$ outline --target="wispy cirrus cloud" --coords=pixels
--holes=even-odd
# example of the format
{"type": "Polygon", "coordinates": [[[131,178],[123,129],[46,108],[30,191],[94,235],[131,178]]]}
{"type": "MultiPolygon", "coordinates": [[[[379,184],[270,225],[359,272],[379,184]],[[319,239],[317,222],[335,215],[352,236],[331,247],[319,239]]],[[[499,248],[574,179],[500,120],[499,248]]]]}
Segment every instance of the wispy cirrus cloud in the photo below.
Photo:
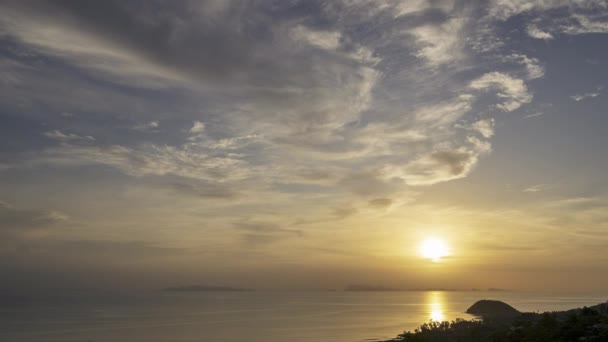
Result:
{"type": "Polygon", "coordinates": [[[45,230],[68,220],[69,216],[59,211],[51,210],[29,209],[18,208],[6,202],[0,201],[0,234],[7,234],[11,235],[22,236],[33,231],[41,230],[45,230]]]}
{"type": "Polygon", "coordinates": [[[528,114],[523,117],[526,119],[527,119],[539,117],[544,115],[544,112],[535,112],[537,113],[528,114]]]}
{"type": "Polygon", "coordinates": [[[55,148],[50,148],[39,154],[28,162],[28,166],[43,165],[55,165],[69,167],[76,167],[86,165],[103,165],[120,170],[126,174],[138,177],[149,175],[173,175],[191,179],[210,180],[221,182],[247,178],[251,169],[246,161],[241,158],[227,155],[223,156],[214,156],[206,153],[196,144],[185,144],[180,147],[166,146],[161,146],[150,144],[132,148],[116,145],[106,147],[73,145],[66,144],[55,148]]]}
{"type": "MultiPolygon", "coordinates": [[[[49,10],[71,19],[59,22],[49,18],[48,24],[57,28],[56,35],[40,41],[41,28],[35,25],[19,28],[27,22],[5,18],[7,30],[31,48],[72,62],[72,57],[81,60],[76,67],[114,77],[113,73],[87,63],[96,63],[95,55],[124,59],[135,58],[133,63],[155,66],[140,74],[158,78],[166,74],[167,87],[180,86],[197,92],[219,94],[228,100],[215,104],[217,114],[210,113],[205,119],[185,116],[193,123],[187,130],[187,143],[147,143],[130,146],[117,145],[92,147],[86,151],[72,147],[47,151],[42,161],[63,163],[73,154],[73,161],[100,163],[115,167],[131,175],[175,175],[206,180],[209,160],[223,160],[226,164],[243,165],[239,173],[254,177],[264,177],[261,173],[246,171],[253,155],[244,158],[239,150],[248,149],[252,141],[263,142],[270,153],[263,157],[275,162],[294,152],[302,156],[302,164],[335,163],[344,175],[350,173],[340,163],[345,158],[356,158],[362,163],[375,158],[378,153],[389,153],[378,169],[399,170],[400,177],[416,184],[431,184],[467,175],[483,154],[489,153],[489,141],[471,143],[466,130],[449,126],[475,114],[475,104],[480,97],[494,93],[502,101],[494,106],[501,111],[513,111],[533,99],[523,80],[502,72],[488,72],[471,80],[452,85],[461,89],[437,101],[413,103],[408,115],[386,122],[376,119],[394,116],[395,107],[382,108],[374,94],[393,91],[385,82],[395,75],[402,75],[403,66],[395,65],[393,70],[385,68],[395,55],[382,52],[385,44],[397,44],[419,58],[410,62],[412,69],[467,63],[466,38],[474,23],[447,0],[444,5],[436,6],[423,2],[407,7],[390,2],[382,4],[388,8],[399,7],[401,15],[406,16],[437,10],[450,15],[439,21],[417,19],[404,29],[398,21],[387,31],[408,39],[393,42],[390,35],[377,41],[358,40],[344,23],[357,26],[361,18],[344,16],[344,12],[330,6],[321,14],[339,19],[333,28],[320,28],[300,19],[295,27],[279,19],[270,26],[273,40],[254,40],[234,30],[232,24],[238,21],[239,13],[228,4],[220,12],[227,20],[210,32],[202,31],[204,25],[196,20],[188,21],[189,31],[177,34],[179,26],[168,14],[182,15],[180,6],[168,6],[166,16],[158,18],[177,39],[167,48],[176,54],[167,55],[152,44],[134,42],[149,37],[148,29],[119,37],[114,31],[102,36],[97,27],[111,21],[111,17],[99,17],[87,30],[72,30],[83,25],[78,19],[96,16],[92,11],[70,6],[49,6],[49,10]],[[242,42],[238,46],[230,44],[199,50],[186,45],[190,36],[204,36],[212,46],[226,37],[242,42]],[[70,47],[64,39],[79,41],[81,32],[89,43],[70,47]],[[403,149],[403,145],[418,146],[428,145],[425,152],[403,149]],[[218,156],[210,150],[232,150],[233,156],[218,156]],[[236,58],[230,53],[243,50],[248,57],[236,58]],[[230,127],[230,132],[217,132],[215,127],[230,127]],[[181,60],[173,58],[180,50],[185,54],[181,60]],[[379,133],[385,134],[383,142],[373,138],[379,133]],[[380,109],[384,112],[375,117],[370,111],[380,109]],[[225,74],[217,73],[222,68],[231,71],[225,74]],[[324,62],[314,64],[311,56],[324,62]],[[423,173],[430,176],[421,181],[423,173]]],[[[506,59],[525,67],[528,79],[540,78],[544,72],[537,59],[521,54],[512,54],[506,59]]],[[[488,121],[478,121],[474,129],[485,139],[491,138],[493,131],[488,121]]],[[[395,14],[381,10],[364,20],[382,22],[395,14]]],[[[157,131],[159,120],[133,126],[135,130],[157,131]]],[[[130,12],[130,7],[115,3],[103,5],[116,13],[130,12]]],[[[38,12],[23,12],[23,7],[17,5],[10,9],[17,15],[39,16],[38,12]]],[[[339,5],[355,9],[369,6],[365,2],[339,5]]],[[[435,89],[434,80],[430,77],[420,89],[435,89]]],[[[120,68],[121,63],[108,63],[120,68]]]]}
{"type": "Polygon", "coordinates": [[[522,191],[528,193],[536,193],[545,190],[546,186],[545,184],[539,184],[535,185],[532,185],[528,187],[523,189],[522,191]]]}
{"type": "Polygon", "coordinates": [[[561,28],[564,33],[574,35],[594,33],[608,33],[608,16],[604,15],[588,15],[576,14],[572,16],[572,20],[573,19],[571,23],[561,28]]]}
{"type": "Polygon", "coordinates": [[[500,72],[491,72],[483,75],[470,83],[470,88],[482,91],[487,91],[492,89],[496,89],[499,91],[496,95],[499,99],[504,99],[503,103],[496,104],[496,108],[505,111],[514,111],[524,104],[532,101],[532,96],[529,92],[527,87],[524,81],[500,72]]]}
{"type": "Polygon", "coordinates": [[[439,25],[427,25],[418,27],[412,30],[412,33],[416,39],[416,42],[419,48],[415,54],[416,56],[425,60],[432,66],[439,66],[443,64],[454,62],[464,58],[463,42],[464,26],[467,19],[460,17],[454,17],[439,25]]]}
{"type": "Polygon", "coordinates": [[[597,90],[597,91],[580,94],[577,94],[570,96],[571,99],[577,102],[579,102],[587,99],[591,99],[597,97],[601,95],[602,87],[598,87],[597,90]]]}
{"type": "Polygon", "coordinates": [[[90,135],[86,136],[81,136],[76,134],[70,133],[63,133],[62,131],[58,130],[53,130],[44,133],[44,136],[48,137],[48,138],[60,141],[64,141],[64,142],[72,140],[84,140],[93,141],[96,139],[90,135]]]}
{"type": "Polygon", "coordinates": [[[138,125],[133,126],[133,129],[138,131],[145,132],[157,132],[160,125],[158,121],[150,121],[150,122],[138,124],[138,125]]]}

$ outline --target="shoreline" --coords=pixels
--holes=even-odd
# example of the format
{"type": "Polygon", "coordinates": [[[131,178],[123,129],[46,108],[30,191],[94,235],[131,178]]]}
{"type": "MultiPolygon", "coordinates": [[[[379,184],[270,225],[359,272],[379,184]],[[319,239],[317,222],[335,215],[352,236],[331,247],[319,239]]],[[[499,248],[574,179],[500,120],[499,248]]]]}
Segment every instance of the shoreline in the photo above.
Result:
{"type": "Polygon", "coordinates": [[[450,322],[444,321],[440,322],[432,321],[421,325],[412,331],[406,331],[392,339],[383,342],[462,341],[584,341],[608,341],[608,301],[588,307],[576,308],[563,311],[549,311],[540,313],[530,312],[520,312],[504,302],[489,300],[480,300],[474,304],[466,312],[480,318],[475,320],[456,319],[450,322]]]}

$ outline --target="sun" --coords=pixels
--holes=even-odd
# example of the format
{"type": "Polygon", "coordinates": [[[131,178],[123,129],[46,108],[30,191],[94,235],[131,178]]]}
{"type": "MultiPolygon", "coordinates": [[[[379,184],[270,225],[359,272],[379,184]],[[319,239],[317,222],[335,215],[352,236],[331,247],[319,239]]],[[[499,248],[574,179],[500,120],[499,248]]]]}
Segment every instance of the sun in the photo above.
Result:
{"type": "Polygon", "coordinates": [[[425,240],[424,240],[420,246],[420,253],[425,259],[430,259],[434,262],[439,262],[441,258],[445,257],[449,255],[449,251],[447,245],[443,240],[435,238],[430,238],[425,240]]]}

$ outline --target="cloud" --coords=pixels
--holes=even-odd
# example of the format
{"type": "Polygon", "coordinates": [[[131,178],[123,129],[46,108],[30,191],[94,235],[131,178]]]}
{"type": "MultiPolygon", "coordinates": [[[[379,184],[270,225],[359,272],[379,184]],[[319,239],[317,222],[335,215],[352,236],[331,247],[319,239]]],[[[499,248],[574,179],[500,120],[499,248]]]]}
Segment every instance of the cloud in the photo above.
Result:
{"type": "Polygon", "coordinates": [[[382,172],[378,171],[371,171],[367,172],[353,172],[346,175],[338,182],[340,186],[359,196],[364,197],[383,195],[394,193],[398,189],[398,185],[385,180],[382,172]]]}
{"type": "Polygon", "coordinates": [[[538,185],[533,185],[526,188],[522,190],[523,192],[530,193],[534,193],[539,192],[544,190],[546,186],[543,184],[536,184],[538,185]]]}
{"type": "Polygon", "coordinates": [[[38,245],[40,249],[55,249],[55,253],[66,255],[75,255],[81,257],[90,257],[95,259],[104,258],[146,257],[161,258],[170,255],[176,255],[188,253],[188,249],[184,248],[170,247],[160,246],[153,243],[141,241],[93,240],[58,240],[54,241],[41,241],[38,245]]]}
{"type": "Polygon", "coordinates": [[[245,244],[254,246],[259,245],[264,245],[276,242],[291,237],[300,237],[304,234],[301,230],[295,229],[283,228],[278,224],[263,222],[239,222],[232,225],[237,230],[247,232],[243,234],[239,236],[245,244]]]}
{"type": "Polygon", "coordinates": [[[597,8],[598,14],[579,13],[572,9],[567,15],[560,17],[548,19],[537,18],[538,24],[532,24],[528,25],[527,32],[529,36],[536,39],[549,40],[555,39],[556,36],[563,35],[603,34],[608,33],[608,18],[602,11],[602,9],[597,8]],[[539,28],[538,25],[543,25],[543,29],[539,28]]]}
{"type": "Polygon", "coordinates": [[[133,127],[132,129],[139,131],[146,132],[158,132],[157,128],[159,128],[159,122],[157,121],[149,121],[151,122],[139,124],[133,127]]]}
{"type": "Polygon", "coordinates": [[[245,231],[258,233],[277,234],[292,234],[298,236],[302,236],[302,231],[295,229],[282,228],[280,225],[274,223],[260,222],[236,222],[238,223],[233,223],[233,227],[236,229],[245,231]]]}
{"type": "Polygon", "coordinates": [[[490,0],[488,8],[489,15],[500,20],[505,20],[513,16],[528,12],[539,12],[552,10],[562,8],[567,8],[570,10],[585,10],[607,8],[608,6],[605,1],[601,0],[555,0],[551,1],[537,0],[490,0]]]}
{"type": "Polygon", "coordinates": [[[536,39],[546,40],[550,40],[554,39],[554,37],[551,33],[540,30],[537,26],[531,24],[527,26],[527,31],[526,31],[529,36],[536,39]]]}
{"type": "Polygon", "coordinates": [[[489,138],[493,136],[494,135],[494,131],[495,121],[492,117],[487,119],[482,119],[477,121],[472,124],[472,129],[473,129],[478,132],[485,138],[489,138]]]}
{"type": "MultiPolygon", "coordinates": [[[[81,75],[108,88],[97,97],[104,99],[78,109],[79,121],[91,120],[92,114],[107,113],[95,146],[77,146],[75,140],[28,153],[22,166],[31,167],[50,164],[76,168],[85,165],[104,165],[134,177],[160,178],[171,190],[192,198],[214,200],[239,198],[239,185],[254,184],[265,191],[306,192],[320,197],[318,208],[333,208],[332,201],[346,193],[366,201],[370,198],[393,198],[408,185],[430,185],[468,176],[483,155],[490,153],[495,121],[479,105],[483,93],[498,93],[498,110],[511,111],[532,100],[525,81],[543,76],[544,69],[538,59],[514,52],[491,63],[517,65],[523,71],[482,73],[488,70],[505,70],[504,65],[479,65],[479,56],[471,55],[469,40],[479,27],[470,18],[471,9],[458,6],[452,1],[360,1],[313,4],[305,11],[289,2],[277,4],[231,2],[215,6],[185,2],[163,4],[162,8],[112,1],[84,6],[62,3],[47,6],[49,16],[40,8],[15,2],[9,9],[17,20],[2,16],[7,33],[23,48],[72,69],[55,71],[59,75],[81,75]],[[118,123],[143,131],[156,131],[162,122],[162,133],[126,137],[113,130],[118,123]],[[103,107],[109,104],[121,103],[119,107],[103,107]]],[[[76,78],[70,86],[96,95],[98,90],[76,78]]],[[[87,131],[88,121],[74,134],[87,131]]],[[[23,69],[34,65],[20,59],[23,69]]],[[[44,77],[48,83],[61,77],[44,77]]]]}
{"type": "MultiPolygon", "coordinates": [[[[384,20],[398,6],[402,15],[416,15],[410,27],[401,27],[395,22],[394,32],[409,32],[414,38],[419,56],[427,62],[436,65],[450,63],[464,38],[465,17],[452,15],[438,23],[424,18],[423,10],[453,11],[453,3],[448,1],[409,3],[386,2],[387,11],[381,10],[371,17],[361,18],[353,10],[378,4],[359,2],[340,5],[350,9],[333,13],[332,6],[322,7],[317,15],[341,17],[330,27],[316,25],[314,21],[253,16],[244,22],[239,4],[227,4],[219,11],[208,11],[207,4],[194,9],[187,4],[167,4],[158,15],[136,5],[130,6],[110,1],[87,8],[68,4],[48,5],[47,11],[58,16],[43,16],[40,8],[16,3],[10,8],[15,17],[25,18],[18,23],[6,17],[10,34],[40,54],[51,54],[103,79],[136,87],[152,78],[162,83],[163,91],[174,86],[186,88],[196,98],[213,99],[213,105],[205,110],[204,121],[194,115],[181,118],[192,122],[186,144],[176,143],[175,136],[165,141],[107,145],[88,147],[66,146],[31,155],[39,160],[29,164],[52,163],[66,165],[104,164],[134,176],[176,176],[200,180],[235,181],[251,177],[281,179],[292,175],[264,174],[265,170],[288,169],[292,166],[276,165],[277,160],[298,156],[297,162],[314,169],[319,162],[338,163],[342,159],[355,158],[363,163],[375,153],[388,153],[401,160],[415,157],[406,146],[420,144],[431,136],[444,136],[445,140],[456,138],[457,132],[435,133],[458,121],[472,109],[474,97],[466,93],[437,103],[418,104],[411,110],[415,119],[395,123],[371,122],[368,113],[375,101],[374,94],[387,91],[385,71],[379,67],[383,60],[395,57],[381,53],[383,44],[392,43],[390,35],[377,40],[359,39],[348,26],[384,20]],[[130,69],[132,63],[147,67],[131,83],[121,78],[120,68],[130,69]],[[53,39],[40,41],[42,26],[29,21],[45,17],[45,27],[53,27],[53,39]],[[390,137],[384,142],[372,137],[373,129],[384,130],[390,137]],[[267,32],[258,37],[242,34],[250,29],[254,32],[267,32]],[[252,155],[252,149],[264,149],[265,153],[252,155]],[[123,20],[138,10],[135,20],[123,20]],[[116,70],[104,70],[101,65],[111,65],[116,70]],[[186,15],[192,10],[200,16],[195,18],[186,15]],[[205,123],[213,123],[214,127],[206,127],[205,123]],[[398,128],[383,128],[394,124],[398,128]],[[70,39],[77,43],[70,47],[70,39]]],[[[154,131],[159,121],[136,120],[136,130],[154,131]]],[[[251,12],[285,10],[289,5],[268,8],[262,4],[260,8],[251,8],[251,12]]],[[[171,122],[163,122],[163,133],[171,134],[171,122]]],[[[379,118],[393,113],[393,108],[385,108],[379,118]]],[[[384,160],[377,168],[394,163],[384,160]]]]}
{"type": "Polygon", "coordinates": [[[341,36],[340,32],[323,31],[319,31],[311,30],[301,25],[299,25],[294,28],[290,30],[289,34],[292,39],[296,41],[301,41],[309,44],[316,47],[327,50],[335,50],[339,48],[341,36]]]}
{"type": "Polygon", "coordinates": [[[241,239],[245,245],[251,246],[255,246],[266,245],[276,242],[282,239],[282,237],[273,235],[255,234],[241,234],[241,239]]]}
{"type": "Polygon", "coordinates": [[[434,152],[429,155],[417,160],[408,166],[408,173],[404,176],[410,185],[419,185],[432,184],[438,182],[461,178],[465,176],[476,162],[476,157],[469,152],[463,149],[455,150],[443,150],[434,152]]]}
{"type": "Polygon", "coordinates": [[[578,14],[572,15],[572,23],[564,27],[562,27],[562,31],[567,34],[574,35],[594,33],[608,33],[608,16],[605,15],[601,16],[594,16],[578,14]]]}
{"type": "Polygon", "coordinates": [[[592,92],[581,94],[577,94],[569,97],[573,100],[577,102],[588,99],[597,97],[602,94],[601,93],[602,87],[598,87],[597,91],[596,92],[592,92]]]}
{"type": "Polygon", "coordinates": [[[219,186],[215,184],[210,184],[199,186],[183,183],[172,183],[167,185],[175,191],[181,194],[185,194],[197,197],[208,199],[221,199],[225,200],[234,199],[238,197],[239,193],[236,189],[226,186],[219,186]]]}
{"type": "Polygon", "coordinates": [[[604,0],[557,0],[553,1],[535,0],[491,0],[477,6],[470,5],[474,13],[480,15],[474,28],[469,32],[466,40],[473,50],[479,53],[493,52],[500,55],[504,54],[504,48],[513,44],[513,21],[508,19],[516,17],[519,23],[524,24],[526,36],[545,41],[555,39],[564,34],[579,34],[598,32],[603,32],[605,20],[604,13],[608,6],[604,0]]]}
{"type": "Polygon", "coordinates": [[[120,262],[124,265],[138,263],[146,259],[161,259],[170,256],[186,255],[194,251],[186,248],[163,246],[156,243],[141,241],[77,239],[59,239],[44,237],[46,238],[24,239],[10,241],[12,247],[13,258],[44,258],[45,263],[57,262],[65,267],[67,259],[73,262],[76,258],[81,265],[104,264],[112,260],[120,262]],[[131,261],[125,264],[125,258],[131,261]]]}
{"type": "MultiPolygon", "coordinates": [[[[429,10],[439,10],[443,12],[449,12],[454,7],[455,2],[451,0],[432,1],[422,0],[411,0],[407,1],[393,0],[356,0],[355,2],[357,2],[370,5],[370,10],[377,9],[383,10],[388,12],[395,18],[416,14],[429,10]]],[[[353,2],[349,0],[348,1],[353,2]]]]}
{"type": "Polygon", "coordinates": [[[464,54],[463,47],[463,31],[465,23],[465,18],[459,17],[454,17],[439,25],[428,25],[417,27],[411,31],[415,38],[419,49],[415,55],[426,60],[428,64],[435,67],[457,61],[462,58],[464,54]]]}
{"type": "MultiPolygon", "coordinates": [[[[482,155],[489,152],[495,124],[491,117],[478,121],[480,92],[497,91],[501,102],[495,106],[502,111],[512,111],[532,99],[524,80],[541,77],[544,71],[538,59],[515,53],[501,61],[526,66],[526,77],[517,78],[501,72],[487,73],[475,80],[451,67],[456,63],[469,70],[476,70],[467,41],[478,25],[469,19],[470,12],[451,1],[358,1],[316,5],[301,13],[289,3],[278,5],[227,3],[217,8],[208,4],[166,3],[158,13],[147,7],[111,1],[86,7],[67,4],[48,5],[47,11],[58,16],[45,16],[40,8],[15,2],[9,9],[21,22],[5,17],[7,32],[24,46],[42,55],[52,55],[94,78],[146,90],[145,99],[123,99],[125,103],[149,103],[154,116],[127,117],[128,122],[139,122],[133,129],[152,132],[163,122],[163,133],[134,141],[110,135],[97,146],[76,146],[72,143],[28,154],[27,166],[51,164],[73,167],[93,164],[106,165],[134,177],[155,176],[184,178],[174,190],[203,198],[230,197],[219,189],[206,190],[206,183],[252,182],[261,185],[299,183],[324,187],[334,193],[348,192],[367,198],[389,196],[407,183],[430,184],[467,176],[482,155]],[[121,78],[120,69],[140,63],[132,82],[121,78]],[[51,40],[39,41],[43,24],[28,22],[45,17],[44,26],[52,28],[51,40]],[[155,109],[151,100],[161,103],[175,98],[178,108],[155,109]],[[428,67],[449,66],[443,73],[429,72],[428,67]],[[305,176],[301,170],[329,170],[305,176]],[[468,137],[472,130],[484,140],[468,137]],[[155,79],[155,86],[138,85],[155,79]]],[[[104,108],[103,112],[128,113],[133,111],[104,108]]]]}
{"type": "MultiPolygon", "coordinates": [[[[335,244],[360,245],[363,238],[352,231],[373,223],[385,226],[386,234],[365,242],[371,256],[386,252],[383,237],[403,233],[390,222],[413,222],[412,227],[443,224],[437,220],[485,231],[483,227],[520,228],[527,237],[556,226],[549,216],[498,210],[474,214],[464,209],[432,206],[425,202],[438,196],[449,203],[461,185],[431,187],[436,184],[470,177],[496,144],[505,143],[513,133],[508,130],[493,142],[500,129],[497,116],[532,102],[532,90],[547,83],[539,80],[545,72],[543,45],[558,48],[562,45],[524,38],[581,40],[573,35],[602,30],[603,17],[581,1],[506,1],[473,2],[444,0],[231,1],[127,2],[114,0],[82,2],[8,0],[0,16],[2,55],[0,59],[0,106],[11,115],[2,119],[2,185],[22,201],[32,194],[41,194],[35,203],[56,200],[79,216],[88,216],[90,229],[49,229],[65,225],[46,210],[12,209],[46,223],[24,223],[25,231],[48,231],[46,240],[29,246],[45,255],[60,255],[63,247],[70,262],[82,262],[80,255],[113,261],[107,267],[121,266],[130,256],[139,261],[157,254],[164,258],[150,263],[156,272],[162,267],[221,269],[226,265],[260,264],[260,256],[286,262],[307,260],[308,244],[324,240],[318,251],[335,244]],[[212,258],[183,257],[193,251],[181,245],[202,245],[212,258]],[[134,242],[123,237],[144,234],[149,241],[134,242]],[[61,191],[49,179],[68,179],[61,191]],[[59,116],[62,112],[78,114],[66,121],[59,116]]],[[[484,250],[511,249],[489,240],[484,250]]],[[[550,214],[564,210],[556,205],[550,214]]]]}
{"type": "MultiPolygon", "coordinates": [[[[76,27],[79,21],[72,16],[70,10],[42,2],[27,4],[16,2],[9,2],[0,16],[0,23],[5,33],[36,51],[43,54],[67,60],[96,76],[115,83],[157,88],[173,84],[182,78],[168,69],[150,62],[136,53],[123,48],[110,39],[104,39],[95,34],[92,30],[76,27]]],[[[94,10],[103,10],[101,6],[110,12],[118,8],[109,3],[98,7],[94,10]]]]}
{"type": "Polygon", "coordinates": [[[554,39],[562,34],[573,35],[608,32],[608,24],[604,13],[608,6],[604,0],[562,0],[548,1],[536,0],[532,1],[518,0],[494,0],[489,3],[487,8],[489,21],[505,21],[511,17],[522,16],[523,20],[533,18],[526,28],[526,32],[529,37],[546,41],[554,39]]]}
{"type": "Polygon", "coordinates": [[[505,59],[514,61],[525,66],[527,73],[527,79],[530,80],[540,78],[544,76],[545,72],[544,67],[540,65],[540,61],[536,58],[529,58],[528,56],[521,54],[512,54],[508,56],[505,59]]]}
{"type": "Polygon", "coordinates": [[[504,99],[504,102],[496,105],[497,108],[504,111],[514,111],[524,104],[532,101],[532,96],[528,91],[527,87],[523,80],[515,78],[500,72],[491,72],[483,75],[469,84],[470,88],[482,91],[487,91],[492,89],[496,89],[500,91],[497,95],[499,98],[504,99]]]}
{"type": "Polygon", "coordinates": [[[78,140],[95,141],[95,138],[89,135],[85,136],[81,136],[76,134],[66,134],[58,130],[54,130],[52,131],[48,131],[44,133],[44,136],[54,140],[58,140],[64,142],[78,140]]]}
{"type": "Polygon", "coordinates": [[[332,215],[338,219],[345,219],[355,215],[358,213],[358,210],[354,207],[346,205],[347,206],[342,206],[336,207],[332,209],[332,215]]]}
{"type": "Polygon", "coordinates": [[[530,252],[542,250],[542,249],[539,245],[533,246],[523,246],[519,244],[510,244],[512,245],[502,243],[484,242],[477,242],[473,248],[477,250],[491,251],[514,252],[520,253],[523,252],[530,252]]]}
{"type": "Polygon", "coordinates": [[[375,198],[371,200],[368,203],[370,207],[377,209],[385,209],[389,207],[393,204],[393,200],[389,198],[375,198]]]}
{"type": "Polygon", "coordinates": [[[472,109],[473,96],[469,94],[463,94],[451,99],[426,106],[422,106],[415,111],[414,115],[417,121],[422,122],[428,122],[433,126],[451,124],[457,121],[472,109]]]}
{"type": "Polygon", "coordinates": [[[58,211],[52,211],[33,209],[24,209],[16,208],[8,203],[0,201],[0,231],[5,232],[10,232],[18,234],[33,230],[46,229],[57,224],[68,220],[68,216],[58,211]]]}
{"type": "Polygon", "coordinates": [[[255,134],[250,135],[242,136],[221,139],[213,141],[209,141],[205,146],[209,148],[214,150],[218,149],[227,150],[234,150],[241,149],[251,144],[259,141],[263,139],[263,137],[259,135],[255,134]]]}
{"type": "Polygon", "coordinates": [[[461,178],[466,177],[473,169],[481,156],[491,151],[491,145],[487,142],[478,139],[473,137],[467,137],[467,143],[460,147],[448,149],[439,149],[416,159],[402,167],[391,167],[387,168],[388,175],[401,178],[409,185],[424,186],[461,178]]]}
{"type": "Polygon", "coordinates": [[[115,168],[129,175],[140,177],[148,175],[173,175],[187,178],[220,182],[237,180],[247,178],[250,171],[246,161],[234,156],[223,155],[217,156],[207,154],[204,148],[199,144],[186,144],[179,146],[158,145],[148,144],[133,148],[117,145],[105,147],[91,146],[78,146],[66,144],[62,146],[48,149],[30,161],[28,165],[47,164],[69,166],[73,166],[100,164],[115,168]]]}
{"type": "Polygon", "coordinates": [[[525,119],[528,119],[538,117],[544,115],[544,112],[538,112],[530,114],[524,116],[525,119]]]}
{"type": "Polygon", "coordinates": [[[600,198],[594,197],[567,197],[564,198],[553,200],[547,203],[547,206],[552,207],[559,208],[566,207],[577,208],[597,206],[603,206],[603,202],[600,198]]]}
{"type": "Polygon", "coordinates": [[[201,133],[205,130],[205,126],[206,127],[204,123],[200,121],[194,121],[192,126],[190,129],[190,133],[201,133]]]}

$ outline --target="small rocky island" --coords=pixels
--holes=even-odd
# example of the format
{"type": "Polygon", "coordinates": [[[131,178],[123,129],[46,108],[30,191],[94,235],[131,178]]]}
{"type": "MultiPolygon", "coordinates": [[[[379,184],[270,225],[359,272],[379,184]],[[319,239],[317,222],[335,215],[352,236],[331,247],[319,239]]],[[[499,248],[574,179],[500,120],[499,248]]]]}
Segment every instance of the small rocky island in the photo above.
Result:
{"type": "Polygon", "coordinates": [[[608,341],[608,302],[592,306],[557,312],[533,313],[522,313],[504,302],[492,300],[481,300],[472,305],[466,312],[481,318],[481,320],[468,320],[460,319],[450,322],[432,322],[424,324],[413,331],[404,332],[396,338],[385,342],[454,342],[487,341],[515,342],[524,341],[584,341],[593,342],[608,341]]]}
{"type": "Polygon", "coordinates": [[[514,318],[520,316],[522,312],[520,312],[508,304],[501,301],[493,300],[480,300],[467,309],[466,313],[486,319],[493,318],[503,319],[514,318]]]}

